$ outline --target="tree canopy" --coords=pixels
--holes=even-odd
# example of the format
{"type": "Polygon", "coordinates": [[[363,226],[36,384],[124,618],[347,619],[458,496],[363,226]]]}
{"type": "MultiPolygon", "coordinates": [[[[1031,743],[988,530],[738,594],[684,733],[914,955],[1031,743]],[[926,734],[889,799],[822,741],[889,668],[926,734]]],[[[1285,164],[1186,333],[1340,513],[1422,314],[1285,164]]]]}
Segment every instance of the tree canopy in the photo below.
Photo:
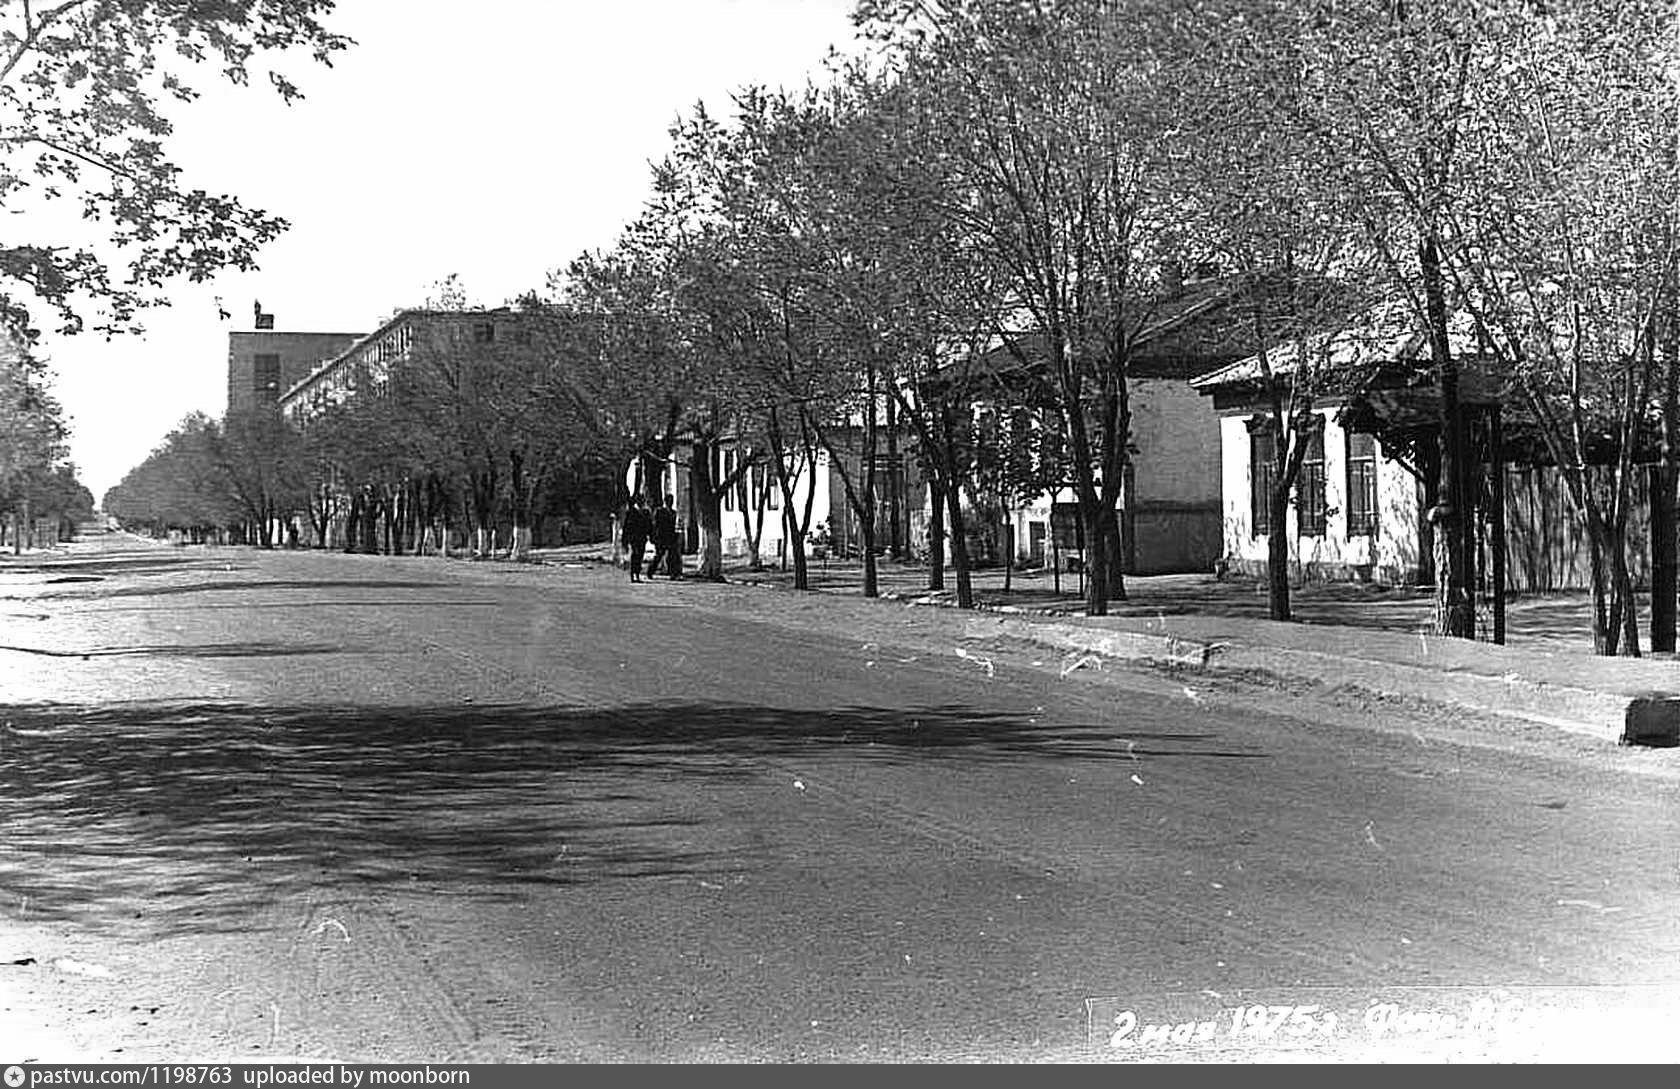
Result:
{"type": "Polygon", "coordinates": [[[134,328],[141,310],[164,303],[163,286],[178,276],[201,282],[222,268],[254,269],[257,250],[287,228],[284,218],[244,205],[238,197],[194,187],[170,157],[171,112],[200,96],[193,75],[201,70],[243,86],[257,74],[288,102],[302,95],[296,83],[269,59],[300,53],[325,64],[352,42],[324,26],[334,0],[8,0],[0,5],[0,208],[26,214],[0,246],[0,322],[33,340],[44,308],[64,334],[88,329],[109,334],[134,328]]]}

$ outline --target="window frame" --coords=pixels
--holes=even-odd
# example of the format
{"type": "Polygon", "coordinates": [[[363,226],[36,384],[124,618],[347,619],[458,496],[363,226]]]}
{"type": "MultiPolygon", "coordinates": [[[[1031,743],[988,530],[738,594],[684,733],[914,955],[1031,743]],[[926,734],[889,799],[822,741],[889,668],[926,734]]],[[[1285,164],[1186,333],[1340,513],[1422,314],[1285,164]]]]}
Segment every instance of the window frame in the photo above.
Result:
{"type": "Polygon", "coordinates": [[[1377,443],[1374,435],[1362,432],[1346,432],[1347,531],[1349,536],[1376,536],[1378,528],[1377,487],[1377,443]],[[1355,440],[1362,440],[1363,450],[1356,452],[1355,440]]]}
{"type": "Polygon", "coordinates": [[[1270,518],[1270,489],[1276,475],[1275,459],[1278,430],[1270,416],[1262,414],[1250,417],[1247,423],[1249,443],[1250,520],[1251,536],[1256,538],[1268,535],[1271,531],[1270,518]]]}
{"type": "Polygon", "coordinates": [[[1327,533],[1329,519],[1324,437],[1325,427],[1324,416],[1313,412],[1311,422],[1297,437],[1307,444],[1302,456],[1295,484],[1297,519],[1297,535],[1303,537],[1324,537],[1327,533]]]}
{"type": "Polygon", "coordinates": [[[252,391],[259,393],[268,393],[272,391],[272,395],[277,399],[282,391],[280,387],[283,379],[283,366],[280,353],[253,353],[252,360],[252,391]],[[272,380],[267,382],[263,381],[265,372],[271,376],[272,380]]]}

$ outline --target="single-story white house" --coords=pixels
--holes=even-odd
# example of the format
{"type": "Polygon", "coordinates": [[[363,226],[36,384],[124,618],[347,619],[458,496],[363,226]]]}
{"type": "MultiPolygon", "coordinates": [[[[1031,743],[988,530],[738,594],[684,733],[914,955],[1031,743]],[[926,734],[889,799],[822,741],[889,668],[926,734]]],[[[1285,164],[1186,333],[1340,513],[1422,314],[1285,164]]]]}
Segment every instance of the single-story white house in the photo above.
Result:
{"type": "MultiPolygon", "coordinates": [[[[1218,412],[1222,523],[1221,571],[1258,578],[1266,574],[1269,536],[1277,528],[1288,535],[1293,579],[1354,579],[1396,584],[1433,582],[1433,529],[1427,517],[1437,494],[1440,399],[1427,342],[1392,313],[1366,326],[1277,347],[1265,357],[1250,356],[1195,378],[1190,383],[1218,412]],[[1267,368],[1276,382],[1287,415],[1305,407],[1315,422],[1285,527],[1270,526],[1265,498],[1273,470],[1267,368]],[[1308,378],[1300,375],[1302,355],[1309,360],[1308,378]]],[[[1492,594],[1496,577],[1505,591],[1544,591],[1587,586],[1587,545],[1571,511],[1564,480],[1546,453],[1530,418],[1505,392],[1494,368],[1481,355],[1468,322],[1458,321],[1449,340],[1459,367],[1459,391],[1466,421],[1466,453],[1473,465],[1472,527],[1476,537],[1479,593],[1492,594]]],[[[1635,508],[1630,526],[1634,579],[1639,585],[1647,575],[1648,514],[1642,474],[1633,480],[1635,508]]]]}
{"type": "MultiPolygon", "coordinates": [[[[1432,578],[1426,519],[1433,492],[1430,470],[1417,464],[1434,449],[1425,413],[1423,431],[1374,426],[1367,397],[1379,387],[1397,395],[1434,396],[1422,377],[1428,370],[1428,349],[1423,337],[1402,328],[1398,331],[1359,330],[1315,337],[1244,358],[1191,380],[1190,387],[1210,400],[1219,417],[1222,550],[1220,571],[1262,578],[1267,570],[1269,536],[1276,531],[1289,535],[1292,578],[1415,583],[1432,578]],[[1275,470],[1275,441],[1267,371],[1279,389],[1286,416],[1303,413],[1313,422],[1300,430],[1307,443],[1285,526],[1271,526],[1267,498],[1275,470]]],[[[1487,392],[1473,381],[1464,383],[1467,404],[1485,404],[1487,392]]]]}

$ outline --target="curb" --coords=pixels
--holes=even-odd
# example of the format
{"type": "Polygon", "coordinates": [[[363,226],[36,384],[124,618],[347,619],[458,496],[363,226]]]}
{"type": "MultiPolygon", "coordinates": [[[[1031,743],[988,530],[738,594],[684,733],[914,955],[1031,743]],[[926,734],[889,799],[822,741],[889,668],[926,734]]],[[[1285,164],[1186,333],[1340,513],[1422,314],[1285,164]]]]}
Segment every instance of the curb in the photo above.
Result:
{"type": "MultiPolygon", "coordinates": [[[[1656,691],[1637,693],[1554,684],[1513,672],[1502,674],[1479,673],[1461,666],[1426,666],[1310,650],[1191,638],[1168,634],[1058,622],[1063,613],[1009,606],[969,610],[969,636],[1003,635],[1059,650],[1162,668],[1189,669],[1213,674],[1256,675],[1337,689],[1352,689],[1539,724],[1615,744],[1660,747],[1680,746],[1680,693],[1656,691]]],[[[924,591],[913,595],[890,592],[876,598],[878,602],[964,612],[924,591]]]]}
{"type": "Polygon", "coordinates": [[[1549,684],[1511,674],[1497,676],[1454,669],[1436,669],[1319,652],[1205,641],[1145,632],[1096,629],[1078,625],[1037,622],[1004,616],[986,625],[990,630],[1054,648],[1152,665],[1220,673],[1259,673],[1273,678],[1363,689],[1374,693],[1460,707],[1546,725],[1617,744],[1668,747],[1680,744],[1680,696],[1664,693],[1636,695],[1549,684]]]}

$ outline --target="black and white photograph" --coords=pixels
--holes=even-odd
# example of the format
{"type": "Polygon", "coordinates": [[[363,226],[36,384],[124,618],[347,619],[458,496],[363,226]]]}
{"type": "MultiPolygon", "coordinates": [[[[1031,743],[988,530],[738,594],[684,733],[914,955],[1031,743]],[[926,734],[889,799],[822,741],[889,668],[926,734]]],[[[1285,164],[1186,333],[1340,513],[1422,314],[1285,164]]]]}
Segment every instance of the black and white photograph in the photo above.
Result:
{"type": "Polygon", "coordinates": [[[546,1065],[1521,1065],[1680,1063],[1680,0],[0,0],[0,1074],[6,1086],[518,1086],[546,1065]]]}

